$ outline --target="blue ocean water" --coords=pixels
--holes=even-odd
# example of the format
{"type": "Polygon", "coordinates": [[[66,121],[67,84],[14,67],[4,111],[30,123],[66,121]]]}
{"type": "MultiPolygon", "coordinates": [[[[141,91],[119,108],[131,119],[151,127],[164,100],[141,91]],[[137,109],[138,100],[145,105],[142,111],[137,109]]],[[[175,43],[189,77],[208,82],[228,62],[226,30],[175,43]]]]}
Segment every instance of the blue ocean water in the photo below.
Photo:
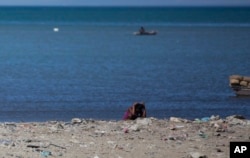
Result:
{"type": "Polygon", "coordinates": [[[250,60],[250,8],[135,8],[121,7],[111,8],[107,7],[103,8],[81,7],[72,8],[66,7],[0,7],[0,83],[0,121],[26,121],[69,120],[74,117],[113,120],[120,120],[128,106],[137,101],[142,101],[146,103],[148,117],[165,118],[173,116],[191,119],[215,115],[226,116],[237,114],[250,118],[250,98],[236,97],[229,86],[228,77],[233,74],[249,75],[250,60]],[[137,31],[140,26],[144,26],[146,30],[155,30],[159,33],[155,36],[136,36],[132,33],[137,31]],[[58,28],[58,33],[52,30],[58,28]]]}

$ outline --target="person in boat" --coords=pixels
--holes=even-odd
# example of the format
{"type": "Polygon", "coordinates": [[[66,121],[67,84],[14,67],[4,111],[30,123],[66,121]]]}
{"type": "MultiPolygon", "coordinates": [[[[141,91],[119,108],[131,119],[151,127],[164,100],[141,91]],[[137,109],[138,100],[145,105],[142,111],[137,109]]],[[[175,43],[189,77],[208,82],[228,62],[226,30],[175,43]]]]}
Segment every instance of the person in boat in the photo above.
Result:
{"type": "Polygon", "coordinates": [[[146,116],[146,108],[144,103],[142,102],[143,103],[137,102],[136,101],[133,105],[128,108],[123,117],[123,120],[134,120],[138,118],[138,117],[145,118],[146,116]]]}
{"type": "Polygon", "coordinates": [[[141,34],[144,34],[145,32],[144,26],[143,28],[142,26],[139,30],[140,35],[141,34]]]}

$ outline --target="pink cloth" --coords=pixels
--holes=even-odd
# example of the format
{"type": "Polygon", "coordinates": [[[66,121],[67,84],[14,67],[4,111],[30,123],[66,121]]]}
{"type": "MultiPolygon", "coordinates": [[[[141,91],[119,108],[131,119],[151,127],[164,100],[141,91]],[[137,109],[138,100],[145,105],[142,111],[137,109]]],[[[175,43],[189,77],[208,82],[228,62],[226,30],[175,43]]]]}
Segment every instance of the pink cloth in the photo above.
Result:
{"type": "Polygon", "coordinates": [[[127,111],[124,113],[123,120],[127,120],[129,117],[129,112],[127,111]]]}

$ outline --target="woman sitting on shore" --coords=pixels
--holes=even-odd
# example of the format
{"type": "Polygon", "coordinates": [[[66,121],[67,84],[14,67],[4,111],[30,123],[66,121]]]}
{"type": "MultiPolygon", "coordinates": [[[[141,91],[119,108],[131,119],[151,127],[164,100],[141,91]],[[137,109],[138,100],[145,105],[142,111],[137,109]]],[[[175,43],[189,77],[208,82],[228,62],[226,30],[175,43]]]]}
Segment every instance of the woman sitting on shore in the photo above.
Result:
{"type": "Polygon", "coordinates": [[[139,117],[145,118],[146,116],[146,110],[145,105],[146,104],[137,102],[135,103],[130,107],[127,110],[124,115],[123,120],[134,120],[139,117]]]}

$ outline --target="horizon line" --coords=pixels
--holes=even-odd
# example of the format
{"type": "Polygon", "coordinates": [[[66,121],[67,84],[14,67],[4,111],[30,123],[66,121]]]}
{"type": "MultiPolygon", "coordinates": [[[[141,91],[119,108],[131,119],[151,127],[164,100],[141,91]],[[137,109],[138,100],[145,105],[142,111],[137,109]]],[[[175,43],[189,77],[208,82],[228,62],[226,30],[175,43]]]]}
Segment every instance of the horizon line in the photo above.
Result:
{"type": "Polygon", "coordinates": [[[2,7],[80,7],[78,8],[85,7],[99,7],[97,8],[106,7],[118,7],[122,8],[131,7],[142,7],[140,8],[146,7],[150,7],[165,8],[170,7],[168,8],[175,7],[183,8],[194,7],[209,7],[207,8],[214,7],[228,7],[230,8],[235,7],[239,7],[246,8],[250,7],[250,5],[25,5],[22,4],[18,5],[0,5],[0,9],[2,7]]]}

